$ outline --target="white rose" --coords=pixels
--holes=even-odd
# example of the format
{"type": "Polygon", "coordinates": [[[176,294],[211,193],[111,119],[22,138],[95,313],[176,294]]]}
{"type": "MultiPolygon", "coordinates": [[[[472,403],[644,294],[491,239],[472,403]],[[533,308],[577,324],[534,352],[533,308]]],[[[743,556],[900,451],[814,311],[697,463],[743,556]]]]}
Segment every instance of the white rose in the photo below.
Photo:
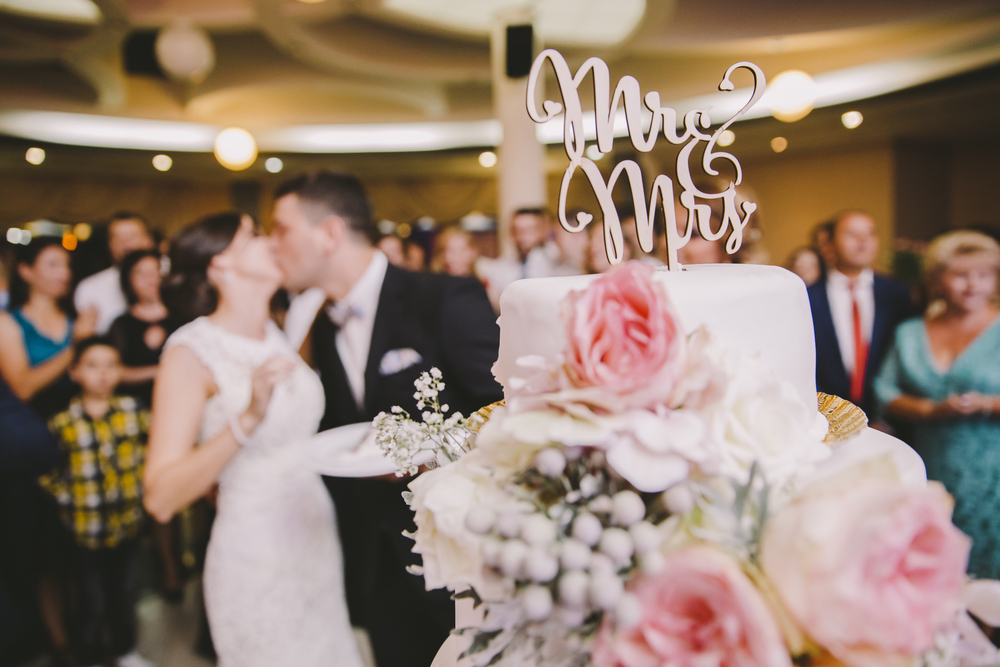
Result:
{"type": "Polygon", "coordinates": [[[614,418],[608,418],[620,435],[612,445],[607,448],[607,461],[610,466],[637,489],[643,492],[660,492],[687,478],[692,464],[701,465],[707,462],[709,453],[705,445],[707,430],[706,422],[701,415],[691,410],[666,411],[662,414],[641,410],[635,410],[614,418]]]}
{"type": "Polygon", "coordinates": [[[810,472],[815,464],[830,456],[831,450],[823,441],[828,429],[827,422],[814,405],[806,405],[790,383],[776,379],[762,364],[743,355],[735,355],[729,359],[731,372],[729,385],[723,398],[711,411],[711,438],[717,449],[719,472],[743,480],[755,461],[770,485],[778,490],[796,477],[810,472]]]}
{"type": "Polygon", "coordinates": [[[466,456],[471,459],[467,464],[464,458],[460,461],[422,474],[408,485],[413,497],[410,502],[416,525],[414,552],[422,556],[426,590],[446,587],[453,590],[463,586],[471,586],[485,599],[497,585],[496,577],[484,565],[482,551],[484,537],[469,530],[466,526],[466,515],[469,509],[478,505],[498,506],[507,498],[487,475],[475,465],[475,452],[466,456]]]}

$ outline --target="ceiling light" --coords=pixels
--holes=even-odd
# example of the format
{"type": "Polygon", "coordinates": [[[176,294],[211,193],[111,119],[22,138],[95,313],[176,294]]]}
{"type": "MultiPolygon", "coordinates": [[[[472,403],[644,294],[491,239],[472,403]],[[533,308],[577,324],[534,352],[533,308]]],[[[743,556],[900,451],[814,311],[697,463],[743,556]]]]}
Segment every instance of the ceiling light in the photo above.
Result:
{"type": "Polygon", "coordinates": [[[730,146],[734,143],[736,136],[732,130],[726,129],[721,133],[717,142],[717,145],[724,147],[730,146]]]}
{"type": "Polygon", "coordinates": [[[857,111],[850,111],[844,113],[841,118],[844,126],[849,129],[857,128],[863,121],[863,115],[857,111]]]}
{"type": "Polygon", "coordinates": [[[162,172],[168,171],[172,166],[172,159],[167,155],[159,154],[153,157],[152,162],[155,169],[162,172]]]}
{"type": "Polygon", "coordinates": [[[27,150],[25,156],[26,161],[33,165],[39,165],[44,162],[46,155],[44,149],[36,147],[32,147],[27,150]]]}
{"type": "Polygon", "coordinates": [[[771,148],[774,152],[779,153],[783,152],[788,146],[788,142],[786,138],[780,136],[772,139],[770,143],[771,148]]]}
{"type": "Polygon", "coordinates": [[[271,173],[278,173],[282,171],[283,167],[283,161],[279,158],[275,157],[271,157],[266,160],[264,164],[266,170],[271,173]]]}
{"type": "Polygon", "coordinates": [[[819,90],[817,84],[807,73],[800,70],[788,70],[779,74],[769,82],[762,103],[769,107],[773,116],[779,120],[786,122],[793,122],[805,117],[813,109],[819,90]]]}
{"type": "Polygon", "coordinates": [[[73,228],[72,232],[79,240],[84,242],[88,240],[92,233],[92,226],[86,223],[78,223],[73,228]]]}
{"type": "Polygon", "coordinates": [[[215,67],[215,57],[213,45],[206,32],[187,23],[179,21],[162,29],[158,34],[155,44],[155,51],[157,59],[164,71],[172,79],[179,82],[196,84],[202,82],[215,67]]]}
{"type": "Polygon", "coordinates": [[[257,144],[255,139],[247,130],[236,127],[231,127],[219,133],[214,143],[214,153],[218,161],[225,167],[231,170],[237,171],[245,169],[254,163],[257,157],[257,144]]]}
{"type": "Polygon", "coordinates": [[[499,160],[495,152],[489,151],[485,151],[479,155],[478,159],[481,166],[488,168],[495,166],[499,160]]]}
{"type": "Polygon", "coordinates": [[[0,0],[0,10],[11,13],[25,15],[44,20],[55,20],[83,24],[95,25],[101,21],[101,11],[92,0],[0,0]]]}
{"type": "Polygon", "coordinates": [[[585,155],[592,160],[595,161],[599,160],[604,157],[605,154],[601,152],[596,144],[588,147],[585,152],[585,155]]]}

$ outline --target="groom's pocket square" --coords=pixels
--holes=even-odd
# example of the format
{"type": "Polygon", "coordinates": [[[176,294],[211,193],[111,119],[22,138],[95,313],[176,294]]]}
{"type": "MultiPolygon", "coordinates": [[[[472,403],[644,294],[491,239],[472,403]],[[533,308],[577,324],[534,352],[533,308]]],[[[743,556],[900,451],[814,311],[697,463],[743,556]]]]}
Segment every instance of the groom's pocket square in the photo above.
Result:
{"type": "Polygon", "coordinates": [[[379,370],[380,375],[385,376],[392,375],[412,366],[420,363],[423,359],[421,355],[415,350],[411,348],[402,348],[388,351],[382,358],[380,363],[379,370]]]}

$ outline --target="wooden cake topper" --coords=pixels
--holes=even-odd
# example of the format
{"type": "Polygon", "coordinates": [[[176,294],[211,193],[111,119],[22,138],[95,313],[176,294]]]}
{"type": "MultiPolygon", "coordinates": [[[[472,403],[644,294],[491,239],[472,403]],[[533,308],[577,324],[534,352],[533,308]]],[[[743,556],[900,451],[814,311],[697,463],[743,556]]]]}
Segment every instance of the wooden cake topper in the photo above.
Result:
{"type": "Polygon", "coordinates": [[[701,236],[710,241],[720,240],[731,227],[725,250],[731,255],[741,247],[744,230],[758,205],[744,201],[738,207],[736,187],[742,180],[742,167],[734,155],[716,149],[718,138],[762,97],[766,85],[764,74],[757,65],[741,61],[729,67],[718,88],[723,91],[734,91],[731,75],[738,69],[748,69],[753,76],[753,91],[748,103],[710,135],[703,131],[711,127],[710,108],[690,110],[683,118],[683,132],[678,135],[676,110],[661,106],[659,92],[651,91],[642,96],[638,80],[631,76],[622,76],[611,96],[609,68],[604,61],[595,57],[587,59],[574,76],[563,56],[556,50],[546,49],[539,54],[532,65],[527,86],[527,111],[535,123],[544,123],[564,112],[564,146],[570,161],[561,182],[557,216],[563,228],[571,232],[581,232],[594,219],[591,214],[580,212],[573,221],[566,218],[566,202],[569,185],[578,168],[586,175],[602,210],[606,251],[611,264],[620,264],[624,256],[624,242],[621,223],[611,194],[623,172],[628,179],[635,212],[636,231],[641,249],[649,254],[653,249],[653,228],[656,205],[660,205],[664,212],[669,270],[680,270],[676,252],[689,242],[696,222],[701,236]],[[674,207],[674,181],[662,174],[655,178],[646,205],[646,192],[639,164],[633,160],[624,160],[615,165],[607,182],[595,162],[585,156],[584,114],[578,90],[590,71],[593,79],[597,145],[599,152],[608,153],[613,149],[615,114],[619,103],[623,102],[629,138],[637,151],[648,152],[653,148],[661,131],[666,140],[675,145],[683,144],[676,161],[676,181],[681,190],[679,201],[688,213],[683,233],[678,231],[674,207]],[[702,192],[692,180],[689,160],[700,142],[706,142],[701,162],[702,171],[713,177],[720,173],[712,164],[720,160],[730,162],[735,170],[735,179],[723,193],[702,192]],[[536,104],[536,92],[546,60],[553,65],[563,103],[545,99],[540,113],[536,104]],[[712,230],[710,205],[698,201],[723,200],[723,216],[718,230],[712,230]],[[647,135],[643,129],[643,105],[652,115],[647,135]]]}

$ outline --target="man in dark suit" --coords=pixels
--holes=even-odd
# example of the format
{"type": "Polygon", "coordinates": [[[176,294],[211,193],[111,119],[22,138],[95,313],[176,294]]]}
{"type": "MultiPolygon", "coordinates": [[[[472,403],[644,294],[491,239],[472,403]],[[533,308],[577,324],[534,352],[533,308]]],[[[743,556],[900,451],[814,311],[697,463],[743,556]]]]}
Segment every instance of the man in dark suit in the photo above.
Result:
{"type": "MultiPolygon", "coordinates": [[[[287,287],[294,291],[321,287],[328,300],[318,311],[301,353],[318,370],[326,393],[327,407],[321,429],[368,421],[397,404],[417,416],[414,381],[433,366],[441,369],[446,386],[440,401],[466,415],[503,397],[490,369],[498,353],[499,328],[483,287],[475,279],[411,272],[392,266],[374,245],[378,236],[364,189],[356,177],[320,170],[282,183],[275,193],[272,239],[274,252],[287,275],[287,287]]],[[[406,567],[420,563],[403,531],[414,530],[412,512],[401,498],[406,483],[396,479],[325,479],[336,506],[344,556],[345,580],[352,623],[367,628],[378,667],[427,667],[454,624],[454,605],[446,591],[425,592],[423,579],[407,572],[406,567]]]]}
{"type": "Polygon", "coordinates": [[[909,289],[906,285],[874,273],[873,267],[880,249],[874,221],[866,212],[852,210],[840,213],[834,219],[829,253],[832,263],[825,278],[812,285],[808,291],[813,317],[816,346],[818,391],[839,396],[860,406],[866,413],[871,414],[874,407],[872,382],[892,341],[896,327],[899,323],[915,314],[909,289]]]}
{"type": "Polygon", "coordinates": [[[55,440],[43,421],[15,395],[4,380],[0,377],[0,664],[10,664],[17,661],[13,652],[33,624],[37,634],[41,634],[40,622],[31,612],[35,602],[34,580],[25,573],[31,571],[30,565],[24,562],[26,549],[24,542],[18,536],[31,529],[31,521],[35,515],[32,488],[35,477],[52,469],[60,461],[61,453],[55,440]]]}

